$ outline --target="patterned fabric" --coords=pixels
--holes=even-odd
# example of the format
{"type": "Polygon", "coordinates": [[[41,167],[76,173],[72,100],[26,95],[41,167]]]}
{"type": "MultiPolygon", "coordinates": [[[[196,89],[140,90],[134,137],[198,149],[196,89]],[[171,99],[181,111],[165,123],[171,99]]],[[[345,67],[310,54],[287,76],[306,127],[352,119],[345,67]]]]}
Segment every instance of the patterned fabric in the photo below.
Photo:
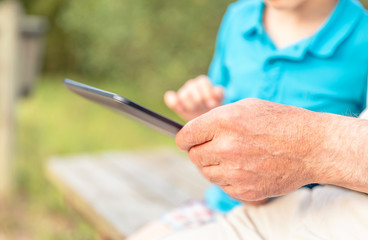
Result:
{"type": "Polygon", "coordinates": [[[163,223],[169,226],[174,230],[179,230],[189,228],[197,227],[214,221],[216,214],[207,207],[204,201],[195,200],[189,201],[165,214],[161,219],[163,223]]]}

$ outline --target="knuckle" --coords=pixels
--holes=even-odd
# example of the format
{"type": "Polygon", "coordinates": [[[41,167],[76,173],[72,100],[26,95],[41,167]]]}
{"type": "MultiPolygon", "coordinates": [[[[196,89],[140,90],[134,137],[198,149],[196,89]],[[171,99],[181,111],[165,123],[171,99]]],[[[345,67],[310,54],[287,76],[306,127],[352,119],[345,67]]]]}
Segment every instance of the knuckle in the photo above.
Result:
{"type": "Polygon", "coordinates": [[[187,81],[180,89],[181,90],[185,90],[189,88],[195,83],[195,79],[191,79],[187,81]]]}
{"type": "MultiPolygon", "coordinates": [[[[222,141],[218,141],[216,145],[216,148],[214,148],[214,155],[218,156],[218,158],[222,159],[223,162],[226,163],[226,167],[229,171],[238,169],[238,168],[234,166],[241,159],[236,159],[238,158],[238,154],[235,147],[237,146],[235,142],[233,141],[231,137],[226,136],[222,141]]],[[[232,175],[234,174],[235,176],[235,173],[231,173],[232,175]]]]}
{"type": "Polygon", "coordinates": [[[202,103],[202,99],[199,97],[194,97],[192,100],[194,105],[193,108],[193,109],[197,109],[200,108],[200,107],[202,103]]]}
{"type": "Polygon", "coordinates": [[[202,94],[197,90],[199,89],[194,89],[193,92],[193,101],[197,103],[198,104],[203,102],[203,98],[202,94]]]}
{"type": "Polygon", "coordinates": [[[233,116],[236,114],[234,107],[236,107],[233,104],[229,105],[222,107],[221,112],[221,114],[219,116],[220,120],[224,121],[222,122],[230,123],[232,122],[228,122],[233,120],[233,116]]]}
{"type": "Polygon", "coordinates": [[[211,87],[211,85],[209,80],[206,76],[201,76],[203,77],[199,77],[197,80],[197,82],[202,88],[207,89],[211,87]]]}
{"type": "MultiPolygon", "coordinates": [[[[229,129],[233,129],[238,128],[242,126],[248,122],[247,119],[251,117],[250,115],[244,114],[244,108],[238,105],[231,104],[223,107],[221,107],[221,109],[217,108],[221,113],[222,114],[218,114],[219,121],[222,127],[225,127],[229,129]]],[[[241,131],[241,128],[236,130],[241,131]]]]}
{"type": "Polygon", "coordinates": [[[185,100],[189,98],[191,94],[189,90],[188,92],[188,89],[184,88],[186,89],[182,89],[178,92],[177,96],[178,94],[178,98],[182,101],[185,100]]]}

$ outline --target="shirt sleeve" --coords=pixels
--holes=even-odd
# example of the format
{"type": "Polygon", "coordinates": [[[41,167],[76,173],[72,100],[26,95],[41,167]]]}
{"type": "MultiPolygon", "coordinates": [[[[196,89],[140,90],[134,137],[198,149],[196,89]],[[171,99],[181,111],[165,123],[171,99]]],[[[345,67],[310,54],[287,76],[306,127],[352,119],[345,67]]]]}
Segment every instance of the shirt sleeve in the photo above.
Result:
{"type": "Polygon", "coordinates": [[[228,76],[228,72],[225,65],[224,60],[225,53],[226,39],[227,34],[230,25],[231,11],[232,6],[230,4],[230,6],[224,16],[219,29],[217,37],[215,50],[213,58],[211,63],[209,69],[208,75],[211,81],[214,85],[220,85],[226,87],[229,78],[228,76]]]}

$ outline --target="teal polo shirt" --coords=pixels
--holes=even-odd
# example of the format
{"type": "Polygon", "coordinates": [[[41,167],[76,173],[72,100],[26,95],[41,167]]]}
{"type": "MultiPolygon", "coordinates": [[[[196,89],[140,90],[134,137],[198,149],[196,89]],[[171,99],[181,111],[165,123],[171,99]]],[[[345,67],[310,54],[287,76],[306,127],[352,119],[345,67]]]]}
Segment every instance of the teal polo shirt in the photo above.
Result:
{"type": "MultiPolygon", "coordinates": [[[[368,13],[357,0],[340,0],[322,27],[312,36],[283,49],[277,49],[263,27],[262,19],[264,4],[262,0],[244,0],[233,3],[228,9],[224,17],[218,34],[215,52],[208,74],[213,84],[224,86],[225,90],[225,98],[224,103],[231,103],[246,98],[258,98],[284,104],[296,106],[319,112],[326,112],[351,116],[358,116],[366,106],[368,66],[368,13]]],[[[220,188],[214,186],[207,191],[206,198],[208,204],[212,209],[227,211],[239,203],[226,195],[220,188]]]]}

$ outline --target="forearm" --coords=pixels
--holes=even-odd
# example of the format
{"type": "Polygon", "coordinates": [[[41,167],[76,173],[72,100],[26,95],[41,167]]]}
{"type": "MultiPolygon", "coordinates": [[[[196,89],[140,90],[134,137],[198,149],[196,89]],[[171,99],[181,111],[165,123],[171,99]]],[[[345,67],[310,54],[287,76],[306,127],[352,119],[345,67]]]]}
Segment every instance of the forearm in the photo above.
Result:
{"type": "Polygon", "coordinates": [[[368,193],[368,121],[360,119],[354,118],[343,117],[330,114],[324,114],[325,122],[320,125],[326,129],[319,129],[325,134],[322,137],[322,141],[316,151],[320,151],[319,156],[315,158],[313,166],[316,169],[315,182],[335,185],[363,192],[368,193]]]}

